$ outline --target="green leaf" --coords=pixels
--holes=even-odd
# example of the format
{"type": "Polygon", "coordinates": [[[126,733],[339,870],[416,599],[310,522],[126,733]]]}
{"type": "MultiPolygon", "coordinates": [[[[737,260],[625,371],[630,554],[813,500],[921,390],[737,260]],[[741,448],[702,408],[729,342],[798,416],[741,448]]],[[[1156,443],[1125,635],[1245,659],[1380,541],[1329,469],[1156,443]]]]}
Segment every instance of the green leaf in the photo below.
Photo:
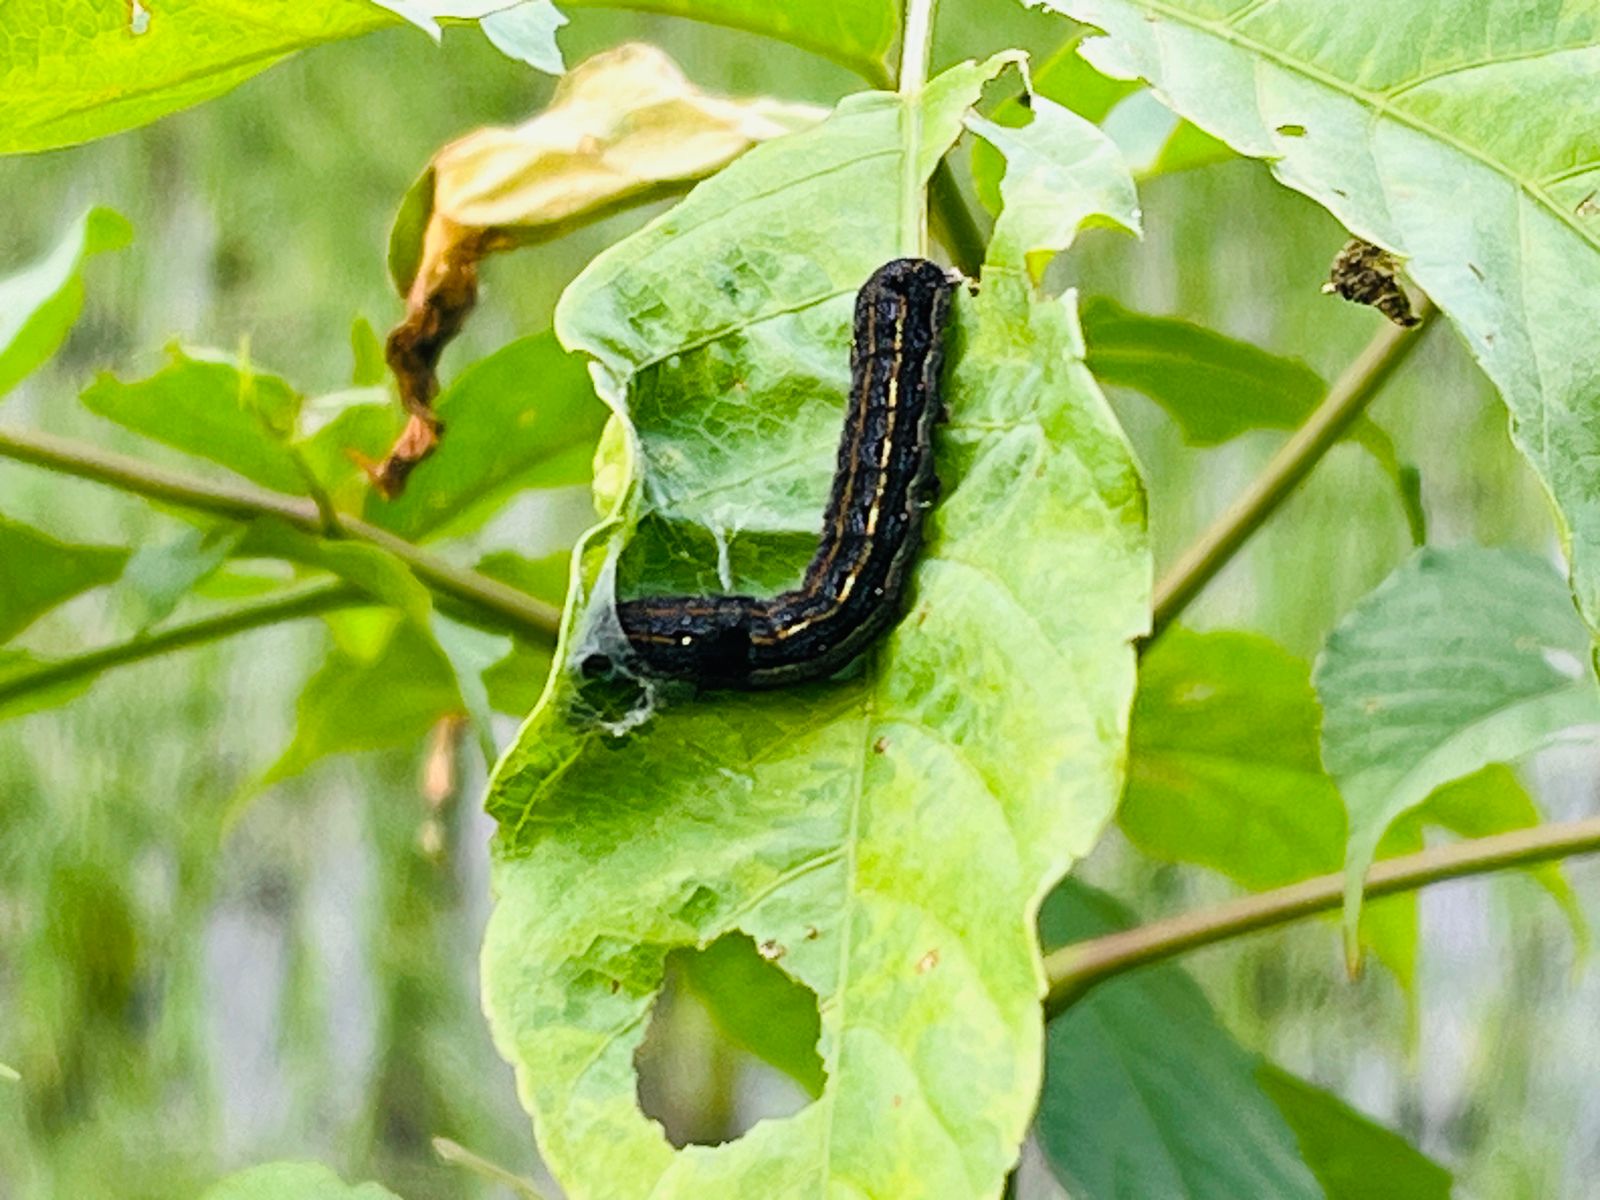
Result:
{"type": "Polygon", "coordinates": [[[1574,588],[1591,630],[1600,629],[1600,490],[1594,486],[1594,463],[1600,459],[1600,423],[1594,416],[1593,330],[1600,326],[1600,176],[1589,109],[1600,60],[1600,6],[1587,1],[1546,10],[1474,0],[1396,6],[1386,0],[1355,0],[1342,4],[1236,4],[1207,0],[1045,0],[1048,6],[1107,32],[1081,51],[1103,72],[1149,80],[1176,111],[1246,155],[1266,159],[1277,178],[1325,206],[1354,233],[1403,256],[1410,275],[1451,318],[1512,411],[1514,436],[1556,502],[1569,537],[1574,588]],[[1508,98],[1519,118],[1507,120],[1508,98]]]}
{"type": "Polygon", "coordinates": [[[1600,698],[1588,660],[1589,640],[1559,577],[1545,561],[1523,553],[1475,548],[1421,551],[1360,603],[1329,636],[1313,676],[1324,710],[1322,756],[1345,799],[1351,824],[1346,859],[1346,943],[1359,918],[1362,882],[1378,845],[1393,822],[1419,804],[1440,785],[1494,763],[1518,758],[1575,726],[1600,723],[1600,698]]]}
{"type": "Polygon", "coordinates": [[[181,0],[151,5],[146,32],[135,34],[130,5],[89,0],[6,0],[5,9],[6,38],[0,41],[0,153],[36,151],[77,143],[138,126],[223,93],[299,49],[395,24],[396,18],[363,0],[321,0],[317,3],[275,6],[268,18],[253,0],[181,0]]]}
{"type": "MultiPolygon", "coordinates": [[[[1423,829],[1429,826],[1441,827],[1464,838],[1479,838],[1540,824],[1545,817],[1513,771],[1503,764],[1492,764],[1474,773],[1454,780],[1435,790],[1424,804],[1398,819],[1380,844],[1378,859],[1421,850],[1424,846],[1423,829]]],[[[1589,945],[1590,933],[1583,907],[1559,862],[1551,862],[1523,869],[1551,896],[1568,920],[1576,942],[1583,949],[1589,945]]]]}
{"type": "Polygon", "coordinates": [[[458,531],[517,489],[587,483],[593,451],[606,415],[580,358],[564,352],[549,332],[518,339],[471,366],[441,394],[435,408],[447,429],[437,450],[411,474],[405,493],[391,502],[371,494],[365,514],[369,520],[411,540],[458,531]]]}
{"type": "Polygon", "coordinates": [[[122,573],[129,554],[123,548],[64,543],[35,528],[0,517],[0,643],[9,640],[46,612],[85,591],[113,581],[122,573]]]}
{"type": "Polygon", "coordinates": [[[169,347],[169,364],[148,379],[126,383],[105,372],[80,396],[87,409],[140,435],[222,465],[263,486],[286,494],[306,494],[305,472],[288,443],[294,432],[301,399],[288,383],[275,375],[258,373],[211,351],[186,351],[175,345],[169,347]]]}
{"type": "MultiPolygon", "coordinates": [[[[1026,125],[1034,97],[1042,97],[1066,107],[1088,121],[1102,126],[1129,162],[1135,177],[1141,180],[1234,157],[1232,151],[1194,127],[1169,116],[1153,147],[1146,137],[1139,146],[1130,145],[1119,122],[1109,120],[1127,100],[1143,91],[1136,82],[1111,79],[1093,69],[1076,51],[1082,35],[1074,34],[1031,71],[1031,88],[997,106],[991,120],[1002,128],[1026,125]],[[1132,152],[1143,149],[1143,157],[1134,157],[1132,152]]],[[[972,171],[979,199],[990,212],[1001,211],[999,183],[1005,171],[1004,157],[986,141],[973,146],[972,171]]]]}
{"type": "MultiPolygon", "coordinates": [[[[1154,859],[1199,865],[1218,872],[1255,892],[1338,871],[1346,841],[1346,816],[1339,792],[1323,770],[1319,756],[1320,711],[1310,682],[1310,665],[1260,635],[1229,632],[1201,634],[1174,626],[1142,656],[1130,735],[1128,779],[1118,814],[1119,826],[1137,848],[1154,859]]],[[[1409,992],[1414,982],[1418,934],[1415,898],[1405,894],[1374,903],[1362,922],[1361,937],[1409,992]]],[[[1384,845],[1384,857],[1417,847],[1384,845]]]]}
{"type": "MultiPolygon", "coordinates": [[[[13,36],[0,41],[0,154],[36,151],[82,142],[141,125],[222,94],[297,51],[399,24],[401,7],[425,26],[433,23],[427,10],[468,8],[480,12],[509,8],[509,3],[430,4],[425,0],[397,0],[387,7],[365,0],[330,0],[277,7],[264,19],[255,0],[177,0],[149,7],[144,32],[136,32],[130,7],[93,0],[6,0],[6,24],[13,36]]],[[[770,36],[826,56],[876,82],[887,78],[887,57],[898,32],[900,4],[892,0],[648,0],[568,0],[564,7],[615,7],[687,17],[770,36]]]]}
{"type": "MultiPolygon", "coordinates": [[[[1131,727],[1128,781],[1118,818],[1123,831],[1141,851],[1160,860],[1204,865],[1256,892],[1337,871],[1344,859],[1347,823],[1342,797],[1322,768],[1319,753],[1321,711],[1312,688],[1309,665],[1264,637],[1228,632],[1200,634],[1174,626],[1143,656],[1131,727]]],[[[1391,829],[1378,848],[1379,859],[1421,850],[1424,825],[1441,826],[1463,836],[1483,836],[1538,824],[1542,818],[1529,795],[1509,772],[1500,767],[1442,787],[1391,829]]],[[[1375,903],[1363,920],[1362,937],[1409,990],[1414,976],[1417,933],[1415,898],[1404,894],[1375,903]]],[[[1581,940],[1587,932],[1564,875],[1554,866],[1535,869],[1534,876],[1564,909],[1581,940]]]]}
{"type": "Polygon", "coordinates": [[[383,342],[365,316],[358,315],[352,322],[351,333],[352,367],[351,384],[359,388],[382,386],[387,376],[386,354],[383,342]]]}
{"type": "Polygon", "coordinates": [[[519,718],[527,716],[537,704],[544,691],[553,663],[552,650],[545,645],[514,639],[511,651],[484,671],[482,677],[490,707],[495,711],[519,718]]]}
{"type": "MultiPolygon", "coordinates": [[[[1050,1165],[1075,1200],[1121,1200],[1133,1197],[1167,1200],[1238,1200],[1246,1196],[1276,1200],[1321,1200],[1323,1193],[1302,1158],[1292,1130],[1257,1082],[1262,1060],[1237,1042],[1220,1023],[1197,985],[1180,967],[1154,966],[1096,988],[1049,1025],[1045,1082],[1036,1123],[1037,1137],[1050,1165]]],[[[1051,895],[1040,914],[1041,938],[1052,947],[1131,927],[1131,915],[1107,897],[1069,880],[1051,895]]]]}
{"type": "MultiPolygon", "coordinates": [[[[1084,305],[1083,320],[1089,367],[1102,382],[1138,390],[1160,405],[1177,422],[1188,445],[1215,446],[1254,429],[1297,429],[1325,395],[1326,387],[1318,374],[1298,359],[1285,358],[1178,318],[1148,316],[1127,310],[1108,298],[1093,298],[1084,305]]],[[[1394,486],[1416,543],[1425,541],[1426,527],[1416,471],[1400,461],[1390,436],[1364,416],[1353,424],[1347,436],[1368,451],[1394,486]]]]}
{"type": "Polygon", "coordinates": [[[560,76],[566,69],[556,37],[557,30],[567,23],[567,18],[548,0],[525,0],[513,7],[486,16],[479,22],[484,34],[501,52],[538,70],[560,76]]]}
{"type": "MultiPolygon", "coordinates": [[[[526,716],[538,702],[550,675],[553,659],[551,647],[514,638],[511,652],[485,671],[483,677],[491,706],[497,711],[520,717],[526,716]]],[[[561,605],[567,593],[573,558],[571,550],[561,550],[536,560],[508,551],[497,551],[484,556],[475,566],[479,572],[554,605],[561,605]]]]}
{"type": "Polygon", "coordinates": [[[498,756],[493,733],[493,708],[484,675],[497,663],[506,657],[510,639],[452,621],[435,613],[431,626],[434,639],[452,666],[462,705],[473,726],[487,769],[492,769],[498,756]]]}
{"type": "Polygon", "coordinates": [[[825,1080],[817,1050],[821,1026],[815,995],[764,958],[749,937],[731,934],[719,938],[701,952],[679,952],[684,982],[702,1002],[727,1040],[789,1075],[813,1097],[821,1094],[825,1080]]]}
{"type": "Polygon", "coordinates": [[[391,226],[386,255],[386,263],[392,285],[402,297],[408,293],[417,276],[422,260],[426,231],[433,213],[436,173],[431,165],[424,170],[403,195],[391,226]]]}
{"type": "Polygon", "coordinates": [[[1256,1077],[1293,1130],[1305,1160],[1323,1188],[1327,1200],[1450,1200],[1453,1182],[1450,1172],[1418,1151],[1403,1138],[1361,1114],[1336,1097],[1276,1067],[1263,1064],[1256,1077]]]}
{"type": "MultiPolygon", "coordinates": [[[[534,708],[543,692],[554,660],[549,646],[514,639],[510,653],[483,672],[483,679],[490,705],[496,711],[523,718],[534,708]]],[[[476,570],[551,604],[560,605],[565,597],[571,572],[572,552],[563,549],[536,561],[506,550],[494,552],[479,560],[476,570]]]]}
{"type": "Polygon", "coordinates": [[[134,602],[137,622],[142,630],[165,620],[189,592],[218,570],[238,548],[244,536],[243,528],[233,525],[221,525],[208,528],[189,528],[171,542],[149,544],[138,549],[129,560],[122,579],[134,602]]]}
{"type": "Polygon", "coordinates": [[[452,665],[427,630],[402,622],[373,659],[363,659],[335,650],[307,683],[298,702],[294,739],[259,783],[263,788],[299,773],[323,757],[417,744],[441,717],[464,711],[452,665]]]}
{"type": "Polygon", "coordinates": [[[56,352],[80,313],[84,296],[82,273],[86,261],[95,254],[124,248],[132,239],[132,227],[123,217],[108,208],[94,207],[75,220],[49,254],[40,262],[0,281],[0,399],[56,352]]]}
{"type": "Polygon", "coordinates": [[[201,1200],[399,1200],[394,1194],[373,1181],[352,1187],[344,1184],[334,1172],[321,1164],[284,1162],[256,1166],[229,1176],[209,1189],[201,1200]]]}
{"type": "Polygon", "coordinates": [[[358,461],[376,462],[382,459],[404,426],[404,413],[383,388],[367,387],[307,399],[302,414],[302,424],[313,424],[316,430],[293,443],[306,472],[315,479],[338,511],[359,510],[371,493],[370,481],[358,461]]]}
{"type": "Polygon", "coordinates": [[[427,629],[432,615],[432,600],[428,591],[399,559],[375,546],[315,537],[269,517],[252,522],[234,552],[238,558],[261,557],[277,558],[337,574],[379,602],[396,607],[415,627],[427,629]]]}
{"type": "Polygon", "coordinates": [[[683,17],[734,28],[783,41],[835,61],[879,85],[887,81],[889,56],[899,33],[902,4],[897,0],[784,0],[779,4],[768,0],[621,0],[563,0],[562,8],[617,7],[683,17]]]}
{"type": "MultiPolygon", "coordinates": [[[[761,695],[660,695],[650,712],[616,711],[563,671],[495,773],[488,805],[501,824],[484,961],[485,1004],[500,1048],[514,1064],[548,1164],[573,1197],[774,1197],[827,1194],[993,1196],[1015,1157],[1036,1097],[1041,1059],[1038,952],[1029,917],[1044,888],[1097,839],[1115,804],[1132,670],[1130,645],[1149,609],[1142,491],[1127,448],[1084,368],[1073,311],[1000,270],[974,299],[961,292],[938,458],[944,498],[931,515],[911,615],[846,678],[761,695]],[[733,1144],[674,1153],[638,1107],[632,1059],[670,950],[705,945],[742,931],[819,1000],[825,1087],[819,1100],[789,1120],[764,1122],[733,1144]]],[[[852,95],[821,127],[753,149],[654,224],[600,256],[561,299],[556,326],[568,343],[596,355],[603,394],[633,421],[636,473],[611,520],[590,535],[557,662],[570,662],[611,597],[596,584],[614,552],[618,586],[634,592],[686,586],[719,591],[792,585],[810,558],[837,452],[854,292],[874,267],[917,244],[901,221],[905,192],[925,182],[996,63],[958,67],[925,88],[913,120],[897,95],[852,95]]]]}
{"type": "Polygon", "coordinates": [[[1127,788],[1119,812],[1120,826],[1137,848],[1157,858],[1205,865],[1254,890],[1262,890],[1338,869],[1347,823],[1339,793],[1319,760],[1320,710],[1311,686],[1309,665],[1262,636],[1229,632],[1203,634],[1177,627],[1168,630],[1142,658],[1131,727],[1127,788]]]}
{"type": "Polygon", "coordinates": [[[1079,227],[1091,219],[1140,233],[1137,193],[1115,146],[1095,124],[1043,97],[1034,97],[1031,122],[1012,129],[970,114],[965,124],[1004,155],[1008,167],[1000,185],[1003,208],[996,221],[988,252],[989,263],[1004,268],[1024,270],[1037,282],[1054,254],[1069,247],[1079,227]]]}
{"type": "Polygon", "coordinates": [[[1082,316],[1089,367],[1101,382],[1137,390],[1159,404],[1177,422],[1188,445],[1216,446],[1255,429],[1297,429],[1325,395],[1326,387],[1321,377],[1301,360],[1283,357],[1178,318],[1152,316],[1127,310],[1109,297],[1086,300],[1082,316]]]}
{"type": "Polygon", "coordinates": [[[0,648],[0,721],[63,705],[85,693],[94,680],[92,674],[40,689],[26,691],[18,695],[6,697],[7,687],[21,676],[26,676],[51,664],[24,652],[0,648]]]}

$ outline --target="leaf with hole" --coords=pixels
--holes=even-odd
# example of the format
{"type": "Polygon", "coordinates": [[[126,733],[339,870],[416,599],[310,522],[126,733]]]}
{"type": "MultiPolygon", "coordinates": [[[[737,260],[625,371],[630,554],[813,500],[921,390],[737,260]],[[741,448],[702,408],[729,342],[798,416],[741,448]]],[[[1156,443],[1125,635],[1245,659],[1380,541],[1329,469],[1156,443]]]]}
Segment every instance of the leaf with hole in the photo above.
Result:
{"type": "Polygon", "coordinates": [[[1011,129],[970,113],[965,125],[1004,156],[1008,168],[999,185],[1003,206],[996,220],[988,252],[989,262],[1010,269],[1025,269],[1036,282],[1055,253],[1069,245],[1080,227],[1089,222],[1105,224],[1139,234],[1140,220],[1137,193],[1114,144],[1093,123],[1041,96],[1034,99],[1029,123],[1011,129]]]}
{"type": "MultiPolygon", "coordinates": [[[[1014,270],[995,270],[976,299],[960,294],[947,388],[951,416],[937,443],[943,498],[931,518],[909,618],[840,680],[758,695],[663,696],[649,713],[612,709],[563,670],[497,770],[487,803],[501,825],[484,962],[485,1002],[499,1047],[514,1065],[549,1167],[573,1197],[797,1197],[829,1192],[944,1198],[994,1195],[1015,1158],[1037,1093],[1041,1056],[1039,959],[1030,919],[1044,887],[1099,837],[1116,798],[1136,636],[1149,609],[1142,490],[1127,448],[1084,368],[1074,314],[1066,302],[1037,298],[1014,270]],[[718,1148],[675,1152],[636,1106],[633,1060],[668,953],[740,931],[820,1003],[824,1091],[811,1106],[718,1148]]],[[[854,292],[877,265],[916,246],[914,198],[1000,60],[934,78],[916,103],[878,92],[848,97],[821,127],[752,150],[659,220],[600,256],[563,296],[556,322],[564,341],[595,356],[602,395],[631,421],[617,510],[587,540],[557,662],[568,663],[609,599],[601,572],[624,591],[768,589],[792,585],[813,553],[839,441],[854,292]]]]}
{"type": "MultiPolygon", "coordinates": [[[[1141,181],[1166,173],[1198,167],[1233,157],[1233,151],[1187,123],[1177,120],[1163,110],[1164,122],[1143,121],[1137,139],[1118,117],[1143,89],[1135,82],[1112,79],[1095,71],[1076,51],[1082,35],[1074,34],[1031,71],[1031,91],[1025,90],[996,107],[991,120],[1000,127],[1026,126],[1035,97],[1051,101],[1102,127],[1121,152],[1136,179],[1141,181]]],[[[989,143],[981,141],[973,146],[972,170],[977,196],[990,213],[1001,209],[999,183],[1006,169],[1005,157],[989,143]]]]}
{"type": "Polygon", "coordinates": [[[1514,437],[1553,497],[1569,536],[1573,585],[1591,630],[1600,629],[1600,490],[1593,485],[1600,435],[1594,400],[1600,376],[1590,345],[1600,321],[1600,159],[1590,115],[1600,56],[1600,7],[1588,1],[1548,9],[1478,0],[1394,3],[1389,0],[1354,0],[1341,4],[1229,4],[1206,0],[1044,0],[1047,6],[1106,32],[1081,47],[1086,58],[1107,75],[1146,79],[1177,112],[1246,155],[1267,160],[1276,178],[1324,205],[1354,233],[1404,257],[1407,271],[1451,319],[1511,409],[1514,437]]]}

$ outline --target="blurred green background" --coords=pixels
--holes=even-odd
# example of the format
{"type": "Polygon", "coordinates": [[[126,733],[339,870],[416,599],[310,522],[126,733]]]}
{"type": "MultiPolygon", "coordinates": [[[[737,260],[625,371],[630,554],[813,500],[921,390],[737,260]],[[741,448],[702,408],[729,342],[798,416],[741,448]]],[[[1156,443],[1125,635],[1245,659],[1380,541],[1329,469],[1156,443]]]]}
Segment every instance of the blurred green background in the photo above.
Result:
{"type": "MultiPolygon", "coordinates": [[[[409,1200],[510,1194],[436,1157],[429,1139],[446,1136],[518,1172],[539,1176],[528,1126],[476,1006],[476,947],[487,910],[486,821],[475,811],[482,766],[464,751],[457,797],[434,816],[421,777],[428,747],[335,760],[259,796],[249,787],[292,737],[294,695],[347,622],[278,628],[108,675],[69,707],[0,724],[0,1058],[24,1078],[0,1083],[0,1198],[189,1197],[226,1169],[277,1157],[322,1158],[352,1179],[378,1178],[409,1200]]],[[[414,30],[400,29],[297,57],[214,103],[98,144],[0,163],[0,273],[34,260],[83,207],[107,203],[134,221],[135,246],[92,264],[84,318],[60,355],[8,400],[0,420],[150,453],[72,399],[99,368],[134,377],[156,368],[169,339],[239,350],[313,394],[348,382],[352,317],[386,328],[400,313],[382,264],[388,223],[401,196],[438,145],[480,124],[516,122],[546,101],[553,82],[497,54],[474,29],[450,30],[439,49],[414,30]]],[[[1592,1197],[1600,1169],[1600,972],[1579,957],[1560,913],[1523,878],[1449,884],[1423,896],[1423,965],[1413,998],[1379,967],[1347,981],[1331,924],[1309,924],[1195,957],[1189,965],[1242,1039],[1392,1125],[1458,1172],[1462,1197],[1592,1197]]],[[[1144,242],[1095,231],[1067,258],[1060,281],[1148,312],[1176,314],[1306,361],[1330,379],[1372,334],[1377,318],[1317,292],[1343,231],[1320,209],[1273,183],[1259,163],[1231,162],[1147,183],[1144,242]]],[[[1309,658],[1332,623],[1408,554],[1411,542],[1391,489],[1365,453],[1341,447],[1188,614],[1196,628],[1256,628],[1309,658]]],[[[1372,410],[1420,473],[1433,540],[1557,550],[1546,502],[1507,438],[1504,411],[1451,332],[1440,324],[1372,410]]],[[[844,70],[779,44],[682,21],[581,9],[560,37],[569,63],[630,37],[660,43],[705,88],[830,103],[861,85],[844,70]]],[[[1141,396],[1113,395],[1149,478],[1157,564],[1168,562],[1238,490],[1282,437],[1262,432],[1210,451],[1185,448],[1174,423],[1141,396]]],[[[444,360],[443,377],[515,336],[546,327],[556,296],[595,252],[649,216],[637,213],[489,264],[480,309],[444,360]]],[[[180,527],[160,511],[91,486],[0,462],[0,511],[72,540],[145,544],[180,527]]],[[[1043,56],[1067,35],[1065,22],[1010,5],[967,0],[942,5],[936,59],[943,64],[1017,43],[1043,56]]],[[[1229,894],[1213,875],[1145,862],[1113,833],[1082,872],[1152,916],[1229,894]]],[[[112,589],[82,597],[29,632],[28,646],[57,654],[129,635],[127,600],[112,589]]],[[[588,497],[576,491],[520,505],[479,540],[538,554],[569,542],[588,518],[588,497]]],[[[1595,810],[1595,751],[1565,747],[1542,756],[1524,776],[1552,819],[1595,810]]],[[[738,1096],[716,1053],[688,1036],[667,1104],[693,1105],[700,1080],[738,1096]]],[[[1593,920],[1600,920],[1600,862],[1568,868],[1593,920]]],[[[1032,1171],[1023,1194],[1056,1194],[1032,1171]]]]}

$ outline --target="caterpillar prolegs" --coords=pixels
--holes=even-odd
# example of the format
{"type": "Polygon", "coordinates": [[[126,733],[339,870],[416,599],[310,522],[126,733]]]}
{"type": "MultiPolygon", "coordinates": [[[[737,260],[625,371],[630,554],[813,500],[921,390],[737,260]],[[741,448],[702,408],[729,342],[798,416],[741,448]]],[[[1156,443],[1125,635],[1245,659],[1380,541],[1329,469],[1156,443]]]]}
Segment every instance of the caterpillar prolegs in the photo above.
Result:
{"type": "MultiPolygon", "coordinates": [[[[851,363],[851,391],[820,543],[799,588],[768,598],[745,596],[647,596],[618,603],[617,616],[628,643],[626,668],[643,675],[692,681],[704,688],[760,689],[826,677],[845,666],[902,617],[909,577],[921,544],[923,516],[938,494],[932,431],[942,412],[940,384],[945,330],[954,282],[944,269],[922,258],[892,260],[873,273],[856,296],[851,363]]],[[[601,655],[584,663],[589,673],[611,666],[601,655]]]]}

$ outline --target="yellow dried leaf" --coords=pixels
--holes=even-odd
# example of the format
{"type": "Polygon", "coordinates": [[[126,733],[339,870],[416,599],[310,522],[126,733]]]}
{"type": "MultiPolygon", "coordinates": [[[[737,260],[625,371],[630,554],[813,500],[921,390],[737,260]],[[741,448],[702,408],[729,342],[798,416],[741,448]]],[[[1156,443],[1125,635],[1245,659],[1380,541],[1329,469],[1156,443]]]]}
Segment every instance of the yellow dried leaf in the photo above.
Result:
{"type": "Polygon", "coordinates": [[[563,78],[548,109],[520,126],[483,128],[447,146],[435,159],[434,215],[471,228],[520,229],[558,223],[711,174],[753,145],[817,122],[826,110],[762,98],[738,99],[702,93],[662,51],[645,44],[626,44],[588,59],[563,78]]]}

